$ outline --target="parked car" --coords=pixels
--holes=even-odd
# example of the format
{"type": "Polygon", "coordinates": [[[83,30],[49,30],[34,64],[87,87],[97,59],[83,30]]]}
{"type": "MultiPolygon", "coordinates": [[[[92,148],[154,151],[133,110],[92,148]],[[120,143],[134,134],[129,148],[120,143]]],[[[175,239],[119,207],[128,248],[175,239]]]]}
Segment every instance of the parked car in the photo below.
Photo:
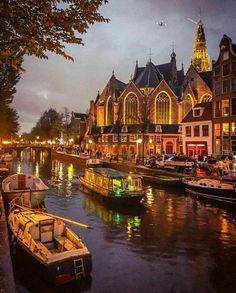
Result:
{"type": "Polygon", "coordinates": [[[164,168],[169,169],[173,169],[179,172],[182,172],[186,171],[191,170],[194,164],[195,160],[189,157],[185,156],[173,156],[168,159],[164,161],[164,168]]]}

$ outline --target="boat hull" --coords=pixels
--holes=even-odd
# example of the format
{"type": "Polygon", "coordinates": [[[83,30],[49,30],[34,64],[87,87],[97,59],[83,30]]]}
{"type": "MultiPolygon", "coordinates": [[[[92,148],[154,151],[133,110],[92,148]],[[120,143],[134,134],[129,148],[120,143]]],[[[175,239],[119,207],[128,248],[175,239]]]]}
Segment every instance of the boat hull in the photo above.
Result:
{"type": "Polygon", "coordinates": [[[42,278],[48,283],[59,285],[61,285],[86,276],[89,275],[92,270],[92,259],[91,254],[81,255],[76,256],[61,260],[53,263],[47,264],[48,263],[43,263],[37,258],[35,256],[21,241],[17,240],[17,245],[16,249],[17,257],[22,261],[28,261],[39,273],[42,278]],[[83,263],[83,269],[80,267],[77,268],[77,274],[75,274],[75,264],[76,260],[79,264],[83,263]]]}
{"type": "MultiPolygon", "coordinates": [[[[42,205],[43,205],[43,203],[48,191],[48,189],[44,190],[35,190],[37,191],[31,190],[25,190],[9,191],[2,191],[3,198],[6,205],[6,206],[14,199],[18,197],[20,198],[23,195],[23,196],[28,193],[30,193],[30,198],[31,206],[32,208],[36,208],[42,205]]],[[[20,199],[19,200],[19,205],[20,203],[20,199]]]]}
{"type": "Polygon", "coordinates": [[[116,205],[121,205],[125,206],[132,205],[137,205],[141,204],[142,199],[144,198],[145,194],[141,192],[136,192],[127,194],[125,193],[120,196],[116,196],[112,193],[107,190],[102,188],[95,185],[93,185],[88,182],[82,177],[80,177],[80,182],[82,186],[82,190],[89,192],[89,191],[93,193],[93,194],[97,196],[97,198],[105,202],[116,205]]]}
{"type": "Polygon", "coordinates": [[[219,201],[236,204],[236,190],[230,190],[214,188],[207,188],[200,186],[194,186],[187,183],[187,181],[183,180],[183,182],[185,186],[186,191],[187,191],[193,194],[204,197],[209,199],[213,199],[219,201]]]}

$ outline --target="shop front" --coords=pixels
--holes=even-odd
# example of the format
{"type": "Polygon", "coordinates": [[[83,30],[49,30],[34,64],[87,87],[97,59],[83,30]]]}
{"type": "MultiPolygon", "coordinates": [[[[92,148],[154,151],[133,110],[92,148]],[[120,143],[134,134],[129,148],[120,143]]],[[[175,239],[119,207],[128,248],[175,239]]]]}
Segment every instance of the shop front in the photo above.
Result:
{"type": "Polygon", "coordinates": [[[207,148],[207,142],[201,141],[188,141],[190,142],[186,142],[186,152],[187,156],[191,157],[200,156],[206,156],[208,155],[207,148]]]}

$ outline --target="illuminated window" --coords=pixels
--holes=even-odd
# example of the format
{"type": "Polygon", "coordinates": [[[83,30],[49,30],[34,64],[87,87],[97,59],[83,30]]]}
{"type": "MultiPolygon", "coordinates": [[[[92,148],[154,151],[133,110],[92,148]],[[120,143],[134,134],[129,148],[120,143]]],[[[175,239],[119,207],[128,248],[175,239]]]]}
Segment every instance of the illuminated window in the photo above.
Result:
{"type": "Polygon", "coordinates": [[[198,126],[194,126],[194,135],[195,137],[200,135],[200,127],[198,126]]]}
{"type": "Polygon", "coordinates": [[[214,129],[215,137],[220,137],[221,135],[221,128],[219,123],[218,123],[214,125],[214,129]]]}
{"type": "Polygon", "coordinates": [[[232,122],[231,125],[231,134],[232,136],[236,136],[236,122],[232,122]]]}
{"type": "Polygon", "coordinates": [[[125,118],[126,124],[136,124],[137,122],[138,108],[137,97],[134,95],[130,94],[126,99],[126,106],[125,104],[126,112],[126,116],[125,118]]]}
{"type": "Polygon", "coordinates": [[[224,136],[228,136],[229,134],[229,123],[223,123],[222,126],[222,132],[224,136]]]}
{"type": "Polygon", "coordinates": [[[229,100],[228,99],[226,100],[222,100],[222,116],[227,117],[225,116],[229,116],[229,100]]]}
{"type": "Polygon", "coordinates": [[[170,120],[170,103],[169,98],[165,93],[161,93],[156,99],[156,123],[163,124],[169,124],[170,120]]]}
{"type": "Polygon", "coordinates": [[[202,97],[204,98],[201,99],[201,103],[202,102],[205,103],[203,102],[208,102],[212,101],[212,97],[210,95],[206,95],[202,97]]]}
{"type": "Polygon", "coordinates": [[[220,117],[221,116],[220,113],[220,102],[218,101],[216,101],[214,105],[215,107],[215,117],[220,117]]]}
{"type": "Polygon", "coordinates": [[[209,126],[207,125],[203,125],[202,128],[202,136],[209,136],[209,126]]]}
{"type": "Polygon", "coordinates": [[[185,130],[186,134],[186,137],[190,137],[191,135],[191,126],[186,126],[185,130]]]}
{"type": "Polygon", "coordinates": [[[182,118],[184,118],[189,112],[192,108],[193,107],[192,102],[192,100],[190,96],[189,95],[183,100],[182,105],[182,118]]]}
{"type": "Polygon", "coordinates": [[[103,126],[104,124],[104,107],[102,106],[98,106],[97,113],[97,126],[103,126]]]}
{"type": "Polygon", "coordinates": [[[106,112],[107,118],[107,125],[110,125],[114,123],[114,107],[113,102],[111,97],[109,97],[107,101],[107,105],[106,109],[107,113],[106,112]]]}
{"type": "Polygon", "coordinates": [[[215,142],[215,152],[217,153],[221,153],[221,144],[220,139],[216,139],[215,142]]]}

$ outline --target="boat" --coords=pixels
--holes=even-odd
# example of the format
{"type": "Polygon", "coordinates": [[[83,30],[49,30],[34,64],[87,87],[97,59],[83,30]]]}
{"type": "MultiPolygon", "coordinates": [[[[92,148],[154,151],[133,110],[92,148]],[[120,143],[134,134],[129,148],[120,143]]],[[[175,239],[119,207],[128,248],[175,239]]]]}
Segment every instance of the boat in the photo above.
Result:
{"type": "MultiPolygon", "coordinates": [[[[48,282],[58,285],[64,284],[76,279],[81,278],[89,274],[92,269],[92,264],[91,255],[88,249],[82,240],[67,227],[62,219],[65,219],[47,213],[43,211],[30,209],[25,209],[20,206],[15,204],[11,205],[11,209],[8,218],[8,222],[17,248],[24,252],[26,257],[30,257],[32,264],[36,266],[43,275],[43,278],[48,282]]],[[[24,262],[22,262],[22,267],[24,266],[24,262]]],[[[74,223],[74,221],[68,221],[70,222],[74,223]]]]}
{"type": "Polygon", "coordinates": [[[135,174],[130,174],[109,168],[86,168],[83,176],[79,178],[81,186],[90,191],[94,192],[102,199],[107,202],[114,204],[119,204],[128,205],[139,204],[145,195],[145,190],[142,186],[142,176],[135,174]]]}
{"type": "Polygon", "coordinates": [[[203,178],[191,177],[187,177],[182,179],[182,181],[185,186],[186,191],[207,198],[230,203],[236,203],[236,184],[221,181],[220,179],[203,178]]]}
{"type": "Polygon", "coordinates": [[[5,153],[1,155],[0,160],[2,162],[9,162],[13,160],[13,158],[12,154],[6,153],[5,153]]]}
{"type": "Polygon", "coordinates": [[[103,165],[103,161],[99,159],[88,159],[86,162],[86,166],[89,167],[102,167],[103,165]]]}
{"type": "Polygon", "coordinates": [[[21,173],[23,174],[14,174],[6,177],[2,182],[2,192],[5,203],[9,204],[11,200],[17,197],[21,198],[19,197],[26,195],[24,194],[29,194],[30,198],[30,207],[35,208],[39,207],[43,202],[47,193],[48,189],[49,189],[40,178],[34,175],[29,174],[25,174],[21,173]]]}
{"type": "Polygon", "coordinates": [[[182,183],[181,178],[169,176],[161,175],[150,175],[142,174],[142,176],[144,180],[158,185],[171,186],[180,186],[182,183]]]}

